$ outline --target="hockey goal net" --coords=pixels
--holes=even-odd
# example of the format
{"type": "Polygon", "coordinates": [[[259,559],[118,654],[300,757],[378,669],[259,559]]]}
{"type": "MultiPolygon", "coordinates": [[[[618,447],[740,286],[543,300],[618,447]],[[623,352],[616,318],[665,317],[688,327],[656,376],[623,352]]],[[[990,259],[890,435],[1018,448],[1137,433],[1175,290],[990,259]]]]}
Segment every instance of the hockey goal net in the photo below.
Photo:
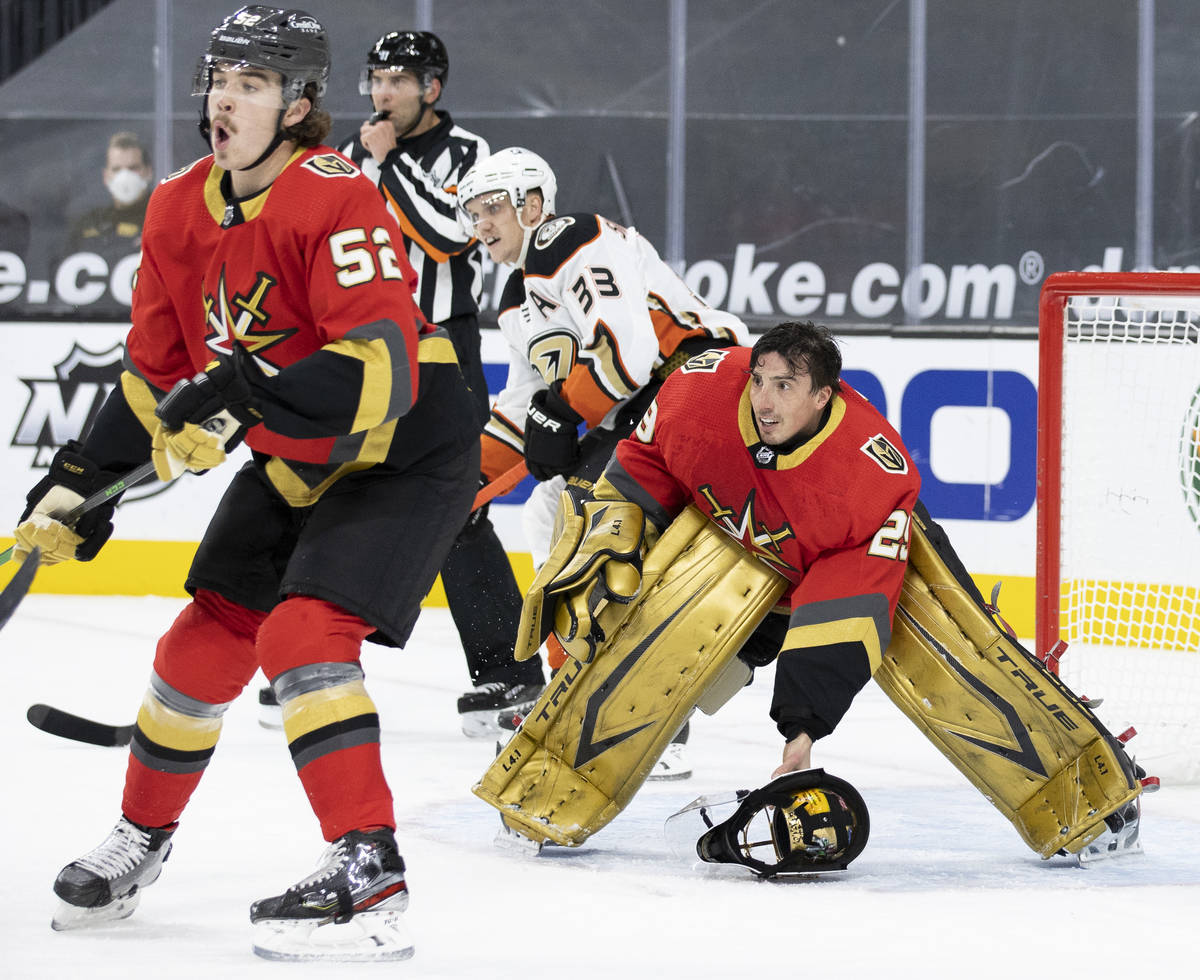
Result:
{"type": "Polygon", "coordinates": [[[1066,642],[1058,672],[1077,694],[1104,701],[1096,713],[1113,733],[1137,728],[1128,749],[1151,774],[1177,781],[1200,782],[1200,275],[1169,273],[1059,273],[1045,280],[1039,310],[1037,649],[1043,655],[1066,642]]]}

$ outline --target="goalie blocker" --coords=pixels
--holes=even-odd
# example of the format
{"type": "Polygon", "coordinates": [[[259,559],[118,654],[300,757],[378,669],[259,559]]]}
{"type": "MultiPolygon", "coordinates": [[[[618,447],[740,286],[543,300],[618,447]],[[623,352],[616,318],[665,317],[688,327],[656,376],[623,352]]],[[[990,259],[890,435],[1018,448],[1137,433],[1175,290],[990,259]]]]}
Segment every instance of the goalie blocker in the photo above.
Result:
{"type": "MultiPolygon", "coordinates": [[[[608,823],[628,803],[681,723],[696,706],[711,714],[743,686],[750,673],[735,654],[787,587],[783,578],[747,553],[693,507],[686,508],[645,556],[640,593],[628,604],[610,602],[593,605],[600,641],[592,657],[569,658],[472,792],[499,810],[507,827],[534,841],[577,846],[608,823]]],[[[1143,789],[1123,746],[1099,722],[1087,706],[995,622],[940,527],[919,503],[914,515],[910,556],[890,642],[875,678],[886,693],[967,778],[1013,823],[1024,841],[1042,857],[1082,850],[1107,831],[1106,817],[1124,811],[1143,789]]],[[[526,599],[525,644],[540,642],[541,604],[570,592],[541,577],[526,599]]],[[[596,550],[576,521],[574,542],[556,542],[560,570],[572,571],[571,555],[596,550]]]]}

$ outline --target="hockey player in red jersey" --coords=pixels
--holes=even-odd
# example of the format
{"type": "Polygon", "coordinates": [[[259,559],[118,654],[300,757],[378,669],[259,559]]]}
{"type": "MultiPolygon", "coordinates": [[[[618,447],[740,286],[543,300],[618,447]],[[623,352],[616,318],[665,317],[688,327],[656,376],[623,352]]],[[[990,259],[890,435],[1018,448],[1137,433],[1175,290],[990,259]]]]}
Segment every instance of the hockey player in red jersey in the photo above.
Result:
{"type": "Polygon", "coordinates": [[[194,84],[202,99],[201,128],[213,152],[169,177],[154,191],[147,214],[124,374],[82,442],[63,449],[34,490],[16,533],[18,555],[38,545],[49,560],[92,559],[112,530],[112,507],[92,511],[72,529],[59,521],[76,502],[151,456],[162,480],[215,467],[243,437],[254,456],[233,478],[197,551],[185,585],[193,598],[160,641],[132,743],[119,822],[101,846],[63,868],[53,888],[62,901],[54,926],[66,928],[126,917],[162,869],[178,821],[213,754],[225,710],[261,666],[280,700],[291,757],[329,847],[316,873],[251,907],[256,952],[271,958],[402,958],[412,953],[399,915],[408,903],[404,864],[395,844],[392,798],[381,766],[377,712],[364,686],[359,650],[363,639],[402,646],[474,497],[479,469],[478,430],[450,340],[427,325],[412,302],[412,269],[395,248],[401,233],[372,182],[323,142],[331,120],[319,106],[329,73],[328,41],[321,23],[302,11],[249,5],[228,17],[213,33],[194,84]]]}
{"type": "Polygon", "coordinates": [[[863,397],[839,379],[842,356],[828,331],[811,323],[783,323],[762,334],[752,348],[713,350],[692,359],[668,379],[632,435],[621,442],[594,491],[596,499],[625,499],[638,505],[659,532],[688,504],[695,504],[709,519],[791,582],[783,601],[791,612],[770,614],[739,654],[754,667],[778,657],[771,715],[786,742],[776,775],[810,768],[812,742],[830,733],[873,673],[887,644],[905,570],[910,521],[921,483],[917,470],[894,429],[863,397]]]}

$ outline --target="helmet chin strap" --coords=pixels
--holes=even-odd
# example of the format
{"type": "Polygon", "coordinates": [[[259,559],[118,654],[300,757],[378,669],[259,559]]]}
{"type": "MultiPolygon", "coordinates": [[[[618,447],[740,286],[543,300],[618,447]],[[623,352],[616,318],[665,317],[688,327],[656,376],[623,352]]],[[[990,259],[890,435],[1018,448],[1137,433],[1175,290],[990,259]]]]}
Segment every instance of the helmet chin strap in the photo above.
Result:
{"type": "Polygon", "coordinates": [[[245,172],[253,169],[265,162],[284,141],[282,122],[287,112],[286,107],[279,111],[275,134],[265,150],[252,163],[240,168],[235,168],[240,172],[245,172]]]}
{"type": "Polygon", "coordinates": [[[551,219],[554,215],[542,215],[538,222],[532,225],[527,225],[522,221],[520,209],[517,209],[517,220],[518,224],[523,230],[523,239],[521,248],[516,263],[516,267],[524,268],[530,242],[533,234],[540,225],[551,219]]]}

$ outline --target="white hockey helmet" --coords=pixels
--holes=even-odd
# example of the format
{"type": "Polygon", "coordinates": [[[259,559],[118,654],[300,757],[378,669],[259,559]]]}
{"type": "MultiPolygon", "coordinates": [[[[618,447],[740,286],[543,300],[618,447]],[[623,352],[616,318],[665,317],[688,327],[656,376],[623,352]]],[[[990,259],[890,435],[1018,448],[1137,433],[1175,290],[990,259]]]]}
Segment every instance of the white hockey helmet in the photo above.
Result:
{"type": "Polygon", "coordinates": [[[498,151],[478,162],[458,181],[457,198],[461,218],[468,230],[472,230],[472,222],[465,208],[467,202],[489,191],[506,191],[514,207],[519,210],[525,203],[528,192],[536,189],[541,193],[543,214],[552,216],[555,212],[556,180],[553,171],[544,159],[530,150],[520,147],[510,147],[498,151]]]}

